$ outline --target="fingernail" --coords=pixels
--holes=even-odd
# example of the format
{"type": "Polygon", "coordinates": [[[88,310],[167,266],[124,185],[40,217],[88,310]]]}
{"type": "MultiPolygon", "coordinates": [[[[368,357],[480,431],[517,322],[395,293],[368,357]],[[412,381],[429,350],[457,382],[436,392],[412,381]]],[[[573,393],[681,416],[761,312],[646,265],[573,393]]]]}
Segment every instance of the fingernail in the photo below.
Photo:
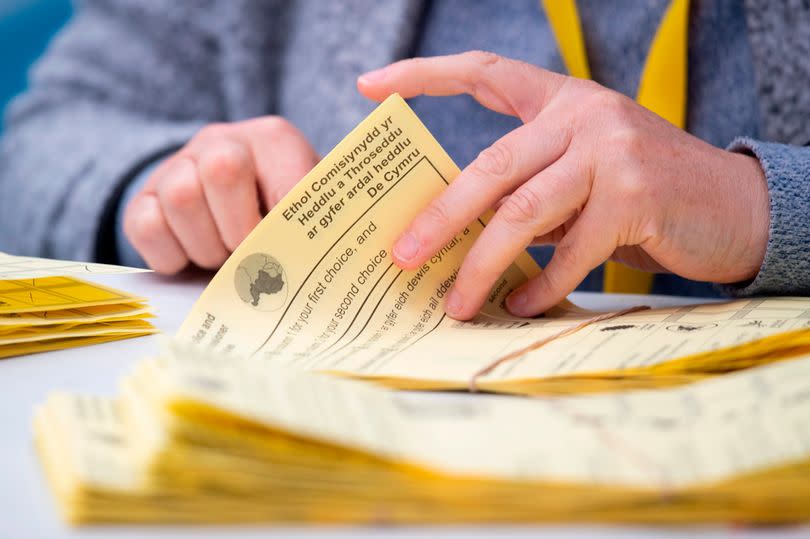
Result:
{"type": "Polygon", "coordinates": [[[516,316],[527,316],[528,298],[527,294],[524,292],[516,292],[507,297],[506,304],[509,311],[516,316]]]}
{"type": "Polygon", "coordinates": [[[384,69],[378,69],[362,74],[358,79],[359,82],[363,84],[370,84],[379,83],[384,77],[384,69]]]}
{"type": "Polygon", "coordinates": [[[408,232],[403,234],[396,243],[393,249],[395,257],[401,261],[407,262],[413,259],[417,254],[419,250],[419,243],[415,236],[412,233],[408,232]]]}
{"type": "Polygon", "coordinates": [[[452,316],[460,314],[462,307],[462,301],[461,294],[454,289],[448,294],[445,306],[445,311],[452,316]]]}

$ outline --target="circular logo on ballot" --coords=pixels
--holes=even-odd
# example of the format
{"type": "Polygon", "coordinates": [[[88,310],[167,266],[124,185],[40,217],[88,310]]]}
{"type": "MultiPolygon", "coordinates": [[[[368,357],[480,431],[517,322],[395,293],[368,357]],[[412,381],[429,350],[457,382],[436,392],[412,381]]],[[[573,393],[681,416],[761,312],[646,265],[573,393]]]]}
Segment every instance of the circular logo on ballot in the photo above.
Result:
{"type": "Polygon", "coordinates": [[[285,304],[287,296],[287,277],[281,264],[273,257],[264,253],[255,253],[248,256],[238,265],[234,277],[234,285],[239,296],[244,302],[261,311],[272,311],[280,308],[285,304]]]}

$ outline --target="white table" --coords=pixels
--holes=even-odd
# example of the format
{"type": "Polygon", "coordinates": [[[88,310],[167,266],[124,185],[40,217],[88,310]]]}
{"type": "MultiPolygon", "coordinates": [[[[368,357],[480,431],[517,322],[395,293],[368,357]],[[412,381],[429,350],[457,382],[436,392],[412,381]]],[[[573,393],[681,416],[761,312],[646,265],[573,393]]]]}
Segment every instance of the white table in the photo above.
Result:
{"type": "MultiPolygon", "coordinates": [[[[207,538],[278,537],[409,537],[418,536],[475,537],[508,535],[512,537],[691,537],[695,535],[719,537],[731,534],[735,537],[810,537],[810,527],[747,530],[718,527],[706,528],[662,528],[578,526],[524,527],[365,528],[193,527],[93,527],[74,529],[68,527],[59,520],[54,503],[44,481],[32,444],[31,421],[33,409],[51,392],[58,389],[106,394],[114,394],[118,379],[139,359],[157,350],[156,335],[94,346],[9,359],[0,361],[0,494],[0,539],[83,537],[93,538],[124,537],[207,538]]],[[[176,330],[208,280],[204,275],[169,279],[150,274],[133,275],[97,276],[95,280],[148,298],[157,314],[156,325],[166,333],[176,330]]],[[[638,304],[639,297],[595,294],[574,294],[571,299],[586,307],[609,309],[638,304]]],[[[651,297],[644,298],[644,303],[659,306],[690,302],[683,298],[651,297]]]]}

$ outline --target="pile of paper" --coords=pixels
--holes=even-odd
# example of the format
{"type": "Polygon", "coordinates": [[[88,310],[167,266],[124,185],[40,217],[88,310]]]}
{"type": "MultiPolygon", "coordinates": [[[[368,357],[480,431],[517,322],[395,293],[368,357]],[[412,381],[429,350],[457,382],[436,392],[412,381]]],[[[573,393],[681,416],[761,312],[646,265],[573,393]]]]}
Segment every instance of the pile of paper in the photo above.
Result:
{"type": "Polygon", "coordinates": [[[459,173],[457,168],[401,98],[393,95],[355,129],[272,210],[222,267],[184,322],[171,349],[137,366],[115,399],[60,394],[51,397],[36,415],[37,446],[65,517],[75,522],[238,522],[271,521],[335,522],[612,521],[687,522],[720,520],[778,522],[810,518],[810,299],[760,298],[610,316],[587,311],[565,302],[538,320],[514,318],[503,307],[508,293],[541,271],[526,253],[517,258],[496,282],[476,320],[451,321],[441,308],[463,258],[484,228],[484,220],[473,221],[419,269],[407,272],[394,265],[388,249],[414,216],[459,173]],[[481,395],[419,395],[393,392],[379,385],[405,389],[467,389],[539,395],[608,392],[604,395],[528,398],[481,395]]]}
{"type": "Polygon", "coordinates": [[[207,355],[190,349],[176,349],[142,364],[126,379],[119,399],[60,394],[52,396],[36,415],[37,446],[63,515],[72,522],[384,522],[388,523],[566,521],[693,522],[704,521],[787,522],[810,518],[810,356],[677,388],[609,395],[531,399],[498,396],[420,395],[394,392],[359,382],[297,371],[252,360],[207,355]]]}
{"type": "Polygon", "coordinates": [[[153,333],[155,329],[147,320],[151,315],[144,299],[101,285],[84,281],[71,275],[95,273],[116,273],[134,271],[130,268],[13,256],[0,252],[0,358],[99,343],[153,333]]]}

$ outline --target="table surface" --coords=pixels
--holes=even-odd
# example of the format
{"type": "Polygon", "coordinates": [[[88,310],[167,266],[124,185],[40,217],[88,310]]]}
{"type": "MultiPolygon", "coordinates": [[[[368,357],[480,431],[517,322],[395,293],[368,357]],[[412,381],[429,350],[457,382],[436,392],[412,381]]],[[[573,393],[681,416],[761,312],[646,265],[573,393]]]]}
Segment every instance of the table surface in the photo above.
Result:
{"type": "MultiPolygon", "coordinates": [[[[413,537],[417,536],[474,537],[496,536],[531,537],[691,537],[695,535],[714,537],[810,537],[810,527],[791,527],[771,529],[748,529],[721,527],[672,528],[652,528],[619,526],[461,527],[358,528],[290,527],[192,527],[116,526],[69,528],[59,519],[55,505],[41,473],[32,443],[31,419],[34,408],[55,390],[113,394],[119,380],[137,360],[157,351],[157,335],[92,346],[8,359],[0,361],[0,427],[2,431],[0,452],[0,539],[39,537],[55,538],[158,537],[176,538],[251,537],[413,537]]],[[[148,298],[157,316],[155,323],[162,331],[171,333],[176,330],[207,282],[207,277],[200,275],[167,278],[152,274],[129,274],[123,275],[94,276],[93,280],[148,298]]],[[[614,309],[640,303],[638,296],[574,293],[571,299],[582,306],[599,309],[614,309]]],[[[642,301],[652,307],[688,303],[694,299],[648,296],[642,301]]]]}

